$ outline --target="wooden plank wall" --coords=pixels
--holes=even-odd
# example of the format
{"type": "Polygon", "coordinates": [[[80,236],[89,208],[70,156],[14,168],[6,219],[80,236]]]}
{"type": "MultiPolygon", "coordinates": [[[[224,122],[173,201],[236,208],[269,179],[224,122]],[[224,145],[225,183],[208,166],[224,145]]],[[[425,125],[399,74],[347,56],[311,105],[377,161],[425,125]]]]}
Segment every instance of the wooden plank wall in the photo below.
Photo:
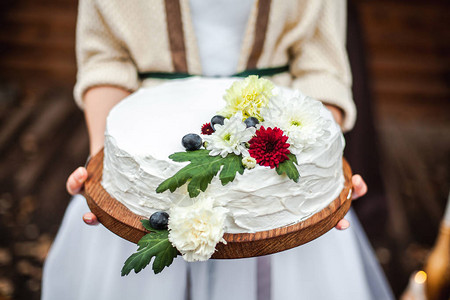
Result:
{"type": "Polygon", "coordinates": [[[447,74],[450,61],[448,54],[450,49],[450,33],[448,29],[449,19],[448,2],[439,4],[434,1],[362,1],[358,5],[365,33],[365,38],[368,46],[369,64],[373,77],[373,88],[377,101],[382,102],[404,101],[431,102],[447,101],[450,90],[447,74]]]}
{"type": "Polygon", "coordinates": [[[390,217],[387,226],[385,240],[376,247],[377,254],[397,295],[399,295],[407,283],[407,275],[422,267],[431,246],[435,240],[438,226],[443,214],[450,188],[450,40],[450,1],[401,1],[379,0],[377,1],[356,1],[364,32],[371,87],[375,102],[375,123],[380,142],[381,168],[387,194],[390,217]]]}
{"type": "Polygon", "coordinates": [[[60,222],[66,206],[70,198],[65,191],[65,180],[70,171],[84,162],[88,152],[88,142],[82,114],[73,102],[72,92],[76,71],[74,51],[77,1],[71,0],[41,0],[37,1],[27,0],[1,0],[0,6],[0,220],[0,299],[40,299],[42,264],[60,222]]]}
{"type": "Polygon", "coordinates": [[[29,0],[3,0],[0,5],[0,23],[2,27],[0,31],[0,60],[1,76],[3,80],[18,82],[22,86],[31,87],[37,90],[60,85],[68,86],[74,84],[76,71],[74,50],[75,40],[75,29],[77,6],[77,1],[71,0],[60,0],[56,1],[48,0],[33,1],[29,0]]]}

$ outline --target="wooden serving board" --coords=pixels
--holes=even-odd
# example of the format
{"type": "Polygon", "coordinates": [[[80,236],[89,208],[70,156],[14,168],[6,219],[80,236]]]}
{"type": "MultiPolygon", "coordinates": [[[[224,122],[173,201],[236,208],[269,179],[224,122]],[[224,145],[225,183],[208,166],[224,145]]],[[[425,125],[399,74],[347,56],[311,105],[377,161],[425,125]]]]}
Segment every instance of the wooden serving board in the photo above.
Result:
{"type": "MultiPolygon", "coordinates": [[[[350,208],[351,202],[352,185],[351,181],[352,173],[349,164],[343,158],[343,166],[345,181],[345,185],[339,197],[334,200],[330,205],[303,221],[289,226],[253,233],[245,233],[233,234],[225,233],[224,238],[228,244],[219,243],[212,258],[219,259],[244,258],[271,254],[299,246],[315,239],[333,228],[345,215],[350,208]]],[[[140,220],[145,218],[133,213],[121,203],[112,197],[103,189],[101,182],[103,167],[103,150],[91,159],[87,167],[89,177],[85,184],[84,195],[91,210],[102,224],[112,232],[129,241],[136,243],[148,232],[141,224],[140,220]]]]}

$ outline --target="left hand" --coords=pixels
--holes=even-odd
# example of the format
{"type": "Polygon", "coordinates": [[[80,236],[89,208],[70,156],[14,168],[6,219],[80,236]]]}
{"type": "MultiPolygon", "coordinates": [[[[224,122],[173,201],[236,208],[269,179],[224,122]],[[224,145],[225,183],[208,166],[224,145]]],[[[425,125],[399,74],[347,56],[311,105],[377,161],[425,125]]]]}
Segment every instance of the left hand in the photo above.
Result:
{"type": "MultiPolygon", "coordinates": [[[[357,174],[352,176],[352,186],[353,184],[352,191],[352,200],[358,199],[360,197],[366,194],[368,189],[366,184],[363,179],[360,175],[357,174]]],[[[339,230],[344,230],[350,227],[350,224],[348,220],[344,219],[343,219],[338,222],[338,224],[334,227],[339,230]]]]}

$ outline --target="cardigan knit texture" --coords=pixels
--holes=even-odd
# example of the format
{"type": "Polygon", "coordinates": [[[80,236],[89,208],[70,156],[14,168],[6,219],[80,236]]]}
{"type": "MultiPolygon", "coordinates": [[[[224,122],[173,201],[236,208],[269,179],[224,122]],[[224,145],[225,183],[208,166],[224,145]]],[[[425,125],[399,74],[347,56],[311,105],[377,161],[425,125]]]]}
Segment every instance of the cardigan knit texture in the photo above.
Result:
{"type": "MultiPolygon", "coordinates": [[[[345,47],[346,35],[346,0],[271,0],[264,43],[255,67],[262,68],[278,67],[290,64],[290,72],[276,75],[270,78],[276,84],[302,90],[304,94],[341,108],[344,113],[343,131],[350,130],[355,122],[356,112],[351,93],[351,74],[345,47]]],[[[162,79],[146,79],[141,81],[137,74],[141,72],[174,72],[167,22],[166,7],[167,1],[161,0],[80,0],[76,35],[77,39],[76,48],[78,71],[74,94],[77,104],[83,109],[83,95],[89,88],[104,85],[117,86],[132,92],[142,87],[154,86],[166,81],[162,79]]],[[[187,66],[189,74],[202,75],[199,53],[188,0],[179,0],[187,66]]],[[[244,71],[250,56],[257,31],[258,1],[252,7],[242,42],[236,73],[244,71]]]]}

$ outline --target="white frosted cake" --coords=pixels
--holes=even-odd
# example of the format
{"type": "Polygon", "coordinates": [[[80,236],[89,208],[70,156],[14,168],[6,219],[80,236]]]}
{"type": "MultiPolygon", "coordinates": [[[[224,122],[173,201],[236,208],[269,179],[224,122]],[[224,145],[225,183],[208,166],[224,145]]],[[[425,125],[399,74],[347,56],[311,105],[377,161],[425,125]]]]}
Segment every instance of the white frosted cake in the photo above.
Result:
{"type": "MultiPolygon", "coordinates": [[[[140,89],[113,108],[108,117],[105,137],[104,162],[102,185],[108,193],[136,214],[147,217],[158,211],[169,211],[175,207],[191,206],[197,200],[188,196],[186,184],[173,192],[167,190],[161,193],[155,192],[158,186],[188,164],[188,162],[176,162],[169,158],[172,153],[186,151],[180,141],[188,133],[200,133],[200,128],[225,107],[224,94],[237,79],[217,79],[191,78],[180,80],[174,80],[156,87],[140,89]]],[[[242,174],[237,173],[235,179],[224,186],[216,175],[200,197],[208,197],[215,207],[223,207],[226,212],[223,231],[233,233],[263,231],[288,225],[301,221],[324,208],[340,194],[344,183],[342,164],[344,141],[340,128],[333,120],[331,113],[321,104],[314,100],[302,108],[297,102],[306,98],[297,91],[282,88],[274,88],[271,104],[261,110],[262,125],[268,127],[278,125],[289,137],[290,151],[296,155],[296,166],[299,176],[297,183],[285,174],[280,175],[272,168],[258,164],[253,168],[246,169],[242,174]]]]}

